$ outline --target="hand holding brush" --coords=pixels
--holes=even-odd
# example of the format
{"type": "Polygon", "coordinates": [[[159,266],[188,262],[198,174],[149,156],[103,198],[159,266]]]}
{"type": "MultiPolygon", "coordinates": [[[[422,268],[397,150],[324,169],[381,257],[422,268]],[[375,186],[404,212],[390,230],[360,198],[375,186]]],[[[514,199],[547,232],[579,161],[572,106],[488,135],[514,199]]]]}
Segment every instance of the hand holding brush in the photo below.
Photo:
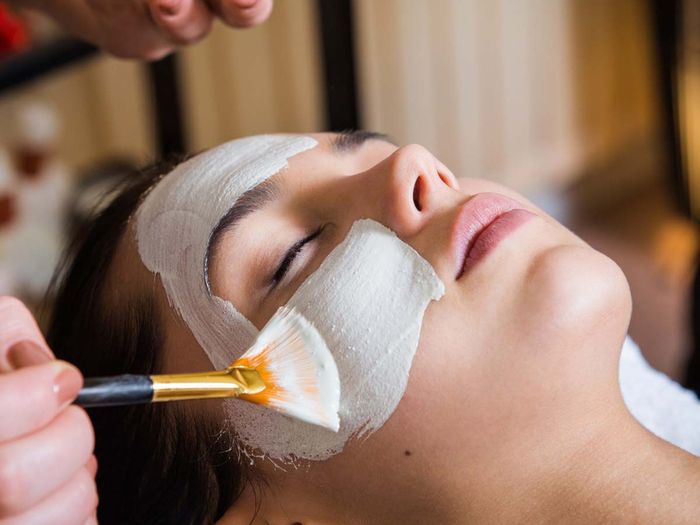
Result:
{"type": "Polygon", "coordinates": [[[293,309],[282,307],[263,328],[255,342],[243,355],[224,370],[198,373],[158,375],[123,375],[99,378],[86,378],[75,403],[85,407],[108,406],[210,398],[237,398],[264,406],[298,419],[337,431],[339,424],[338,414],[340,385],[336,364],[322,337],[304,317],[293,309]]]}

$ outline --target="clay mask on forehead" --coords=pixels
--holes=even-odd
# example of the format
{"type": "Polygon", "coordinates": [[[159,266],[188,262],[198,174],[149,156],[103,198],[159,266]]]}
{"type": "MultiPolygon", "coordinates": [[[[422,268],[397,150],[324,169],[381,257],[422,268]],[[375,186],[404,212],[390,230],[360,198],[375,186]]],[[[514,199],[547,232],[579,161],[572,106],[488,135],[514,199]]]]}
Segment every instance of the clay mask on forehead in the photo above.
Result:
{"type": "MultiPolygon", "coordinates": [[[[394,411],[405,390],[413,357],[417,348],[423,316],[429,302],[442,296],[445,288],[427,261],[382,224],[366,219],[355,222],[345,239],[307,279],[289,301],[313,323],[324,338],[336,361],[341,381],[340,430],[336,433],[295,420],[258,406],[234,400],[223,401],[233,428],[247,450],[277,459],[301,458],[319,460],[340,452],[350,437],[371,432],[382,426],[394,411]]],[[[206,284],[205,268],[208,239],[214,228],[242,194],[286,167],[287,159],[316,145],[316,141],[308,137],[278,136],[258,136],[234,141],[205,152],[179,166],[151,191],[140,208],[137,217],[137,236],[139,252],[146,267],[159,274],[170,302],[182,317],[216,368],[223,368],[235,360],[252,342],[259,331],[230,302],[211,295],[206,284]]]]}

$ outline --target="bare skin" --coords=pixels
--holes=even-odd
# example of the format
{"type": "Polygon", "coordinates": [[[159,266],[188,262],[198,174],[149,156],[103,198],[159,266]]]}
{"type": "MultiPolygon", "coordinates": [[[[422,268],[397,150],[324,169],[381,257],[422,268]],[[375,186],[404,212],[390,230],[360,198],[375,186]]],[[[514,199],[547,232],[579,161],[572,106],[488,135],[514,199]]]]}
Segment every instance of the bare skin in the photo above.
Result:
{"type": "Polygon", "coordinates": [[[177,47],[197,42],[208,34],[214,21],[218,19],[231,27],[244,28],[260,24],[268,18],[272,10],[274,0],[12,0],[10,4],[38,9],[55,19],[64,29],[118,57],[156,60],[174,51],[177,47]]]}
{"type": "MultiPolygon", "coordinates": [[[[0,297],[0,525],[55,524],[95,525],[98,500],[95,478],[97,463],[93,454],[94,434],[92,425],[85,411],[70,404],[80,389],[83,379],[78,369],[64,362],[55,360],[29,310],[15,297],[0,297]]],[[[10,0],[11,5],[38,9],[51,16],[67,30],[117,56],[154,60],[163,57],[180,46],[198,41],[207,34],[216,18],[233,27],[250,27],[261,23],[268,18],[272,9],[272,0],[10,0]]]]}
{"type": "Polygon", "coordinates": [[[96,525],[97,491],[94,478],[97,470],[97,462],[92,452],[94,445],[94,435],[92,425],[85,411],[78,407],[69,405],[82,385],[82,376],[76,368],[64,362],[55,360],[31,314],[19,300],[11,297],[0,297],[0,421],[0,525],[59,523],[82,525],[96,525]]]}
{"type": "MultiPolygon", "coordinates": [[[[485,180],[456,180],[425,149],[415,146],[399,148],[381,141],[370,141],[351,153],[331,153],[328,135],[319,135],[320,146],[290,159],[290,168],[280,173],[280,200],[248,217],[219,247],[210,274],[215,293],[234,301],[259,327],[319,264],[357,217],[372,217],[388,226],[432,263],[447,287],[445,297],[428,308],[406,395],[387,424],[364,441],[350,443],[343,452],[324,462],[306,463],[282,472],[263,460],[255,465],[269,480],[253,523],[259,524],[536,523],[695,523],[700,511],[700,460],[652,436],[629,415],[622,401],[617,381],[617,363],[631,308],[627,281],[616,266],[525,200],[485,180]],[[485,190],[508,193],[538,215],[506,239],[458,281],[445,248],[445,229],[460,204],[485,190]],[[278,289],[262,295],[249,285],[256,273],[266,274],[282,252],[319,219],[332,225],[334,234],[302,254],[278,289]],[[429,178],[418,196],[422,209],[412,208],[414,183],[418,176],[429,178]],[[230,273],[252,272],[241,279],[231,280],[230,273]],[[256,248],[263,238],[266,250],[256,248]]],[[[0,523],[96,523],[92,426],[82,410],[64,405],[80,387],[80,376],[74,368],[54,361],[28,311],[16,299],[0,298],[0,408],[5,416],[0,423],[0,523]],[[60,468],[44,469],[48,444],[51,457],[60,459],[60,468]],[[57,378],[67,371],[69,383],[57,378]]],[[[169,308],[161,286],[142,265],[131,235],[122,237],[109,279],[119,279],[111,300],[131,291],[153,290],[160,306],[169,371],[206,370],[209,362],[182,320],[169,308]]],[[[222,525],[248,524],[254,514],[255,497],[249,488],[218,523],[222,525]]],[[[218,414],[217,405],[193,405],[194,409],[218,414]]]]}
{"type": "MultiPolygon", "coordinates": [[[[246,217],[218,246],[209,273],[214,293],[230,301],[260,328],[344,237],[353,221],[367,216],[385,224],[429,261],[446,285],[446,296],[428,307],[406,394],[388,423],[364,441],[350,443],[342,453],[328,460],[280,471],[264,460],[255,464],[270,481],[254,523],[354,524],[437,523],[693,523],[700,514],[700,460],[651,435],[630,416],[622,400],[617,380],[619,353],[629,322],[631,303],[627,282],[617,266],[519,195],[488,181],[456,178],[425,149],[414,145],[401,148],[375,139],[350,152],[332,152],[329,135],[318,135],[320,146],[291,158],[289,168],[276,176],[282,188],[278,200],[246,217]],[[512,196],[537,215],[498,245],[469,272],[456,281],[453,260],[447,248],[449,226],[462,203],[481,192],[498,192],[512,196]],[[286,249],[320,224],[330,224],[329,234],[301,252],[286,278],[271,289],[260,289],[286,249]],[[422,209],[415,208],[414,191],[416,177],[425,178],[418,196],[422,209]]],[[[183,322],[170,309],[160,286],[155,284],[167,336],[166,345],[169,371],[208,369],[210,364],[183,322]]],[[[129,235],[122,241],[113,277],[137,287],[153,286],[129,235]]],[[[254,513],[254,495],[248,490],[218,522],[222,525],[248,524],[254,513]]]]}

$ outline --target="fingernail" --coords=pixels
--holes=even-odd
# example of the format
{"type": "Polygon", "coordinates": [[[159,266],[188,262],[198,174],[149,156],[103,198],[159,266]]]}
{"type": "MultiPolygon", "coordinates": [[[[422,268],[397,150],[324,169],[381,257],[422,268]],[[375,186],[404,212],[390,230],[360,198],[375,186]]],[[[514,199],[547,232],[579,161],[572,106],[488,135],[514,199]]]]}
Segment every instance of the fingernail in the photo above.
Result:
{"type": "Polygon", "coordinates": [[[28,341],[21,341],[16,343],[8,350],[7,359],[10,365],[13,369],[17,369],[29,366],[38,365],[52,360],[52,356],[43,348],[34,342],[28,341]]]}
{"type": "Polygon", "coordinates": [[[163,15],[168,16],[173,16],[177,14],[179,10],[180,4],[180,0],[162,0],[158,4],[158,8],[163,15]]]}
{"type": "Polygon", "coordinates": [[[57,397],[59,408],[63,408],[75,399],[82,385],[82,376],[76,367],[64,362],[57,362],[60,370],[56,376],[53,388],[54,392],[57,397]]]}

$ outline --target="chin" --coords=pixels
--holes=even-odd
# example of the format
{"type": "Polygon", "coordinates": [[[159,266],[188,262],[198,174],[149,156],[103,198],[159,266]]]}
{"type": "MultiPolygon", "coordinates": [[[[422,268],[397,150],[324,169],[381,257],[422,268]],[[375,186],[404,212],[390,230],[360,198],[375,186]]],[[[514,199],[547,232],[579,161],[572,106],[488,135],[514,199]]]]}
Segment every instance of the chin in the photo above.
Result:
{"type": "Polygon", "coordinates": [[[551,336],[565,334],[572,337],[581,336],[586,337],[604,329],[608,334],[619,332],[623,338],[628,329],[631,313],[631,296],[629,286],[625,276],[617,264],[605,255],[587,246],[577,244],[552,247],[535,257],[528,272],[525,284],[531,305],[546,321],[539,327],[551,332],[551,336]]]}

